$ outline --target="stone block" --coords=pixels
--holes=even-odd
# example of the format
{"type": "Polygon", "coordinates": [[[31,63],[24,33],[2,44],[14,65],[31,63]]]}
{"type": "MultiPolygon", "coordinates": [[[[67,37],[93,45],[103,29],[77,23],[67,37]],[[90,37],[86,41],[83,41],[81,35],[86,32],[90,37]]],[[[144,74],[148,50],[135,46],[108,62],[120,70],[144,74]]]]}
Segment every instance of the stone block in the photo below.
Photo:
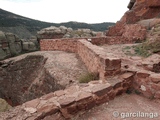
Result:
{"type": "Polygon", "coordinates": [[[80,92],[77,98],[76,97],[76,102],[79,102],[84,101],[92,97],[92,94],[88,92],[82,92],[84,91],[80,92]]]}
{"type": "Polygon", "coordinates": [[[69,106],[75,102],[75,98],[73,97],[65,97],[63,98],[58,101],[61,107],[63,108],[67,106],[69,106]]]}
{"type": "Polygon", "coordinates": [[[104,66],[104,70],[106,71],[110,71],[114,70],[122,68],[121,67],[121,59],[116,58],[112,58],[108,57],[107,58],[100,56],[100,61],[102,66],[104,66]]]}
{"type": "Polygon", "coordinates": [[[102,96],[108,93],[112,88],[112,86],[108,83],[104,84],[100,84],[95,86],[91,89],[93,94],[97,95],[98,96],[102,96]]]}
{"type": "Polygon", "coordinates": [[[59,91],[55,91],[54,94],[55,96],[59,97],[65,94],[64,90],[57,90],[59,91]]]}
{"type": "Polygon", "coordinates": [[[108,102],[109,102],[109,98],[108,94],[105,94],[105,95],[98,97],[99,96],[94,96],[94,98],[97,106],[98,105],[102,104],[108,102]]]}
{"type": "Polygon", "coordinates": [[[25,107],[30,107],[35,108],[39,105],[40,101],[41,100],[37,98],[37,99],[32,100],[25,103],[24,102],[25,107]]]}
{"type": "Polygon", "coordinates": [[[146,78],[150,76],[150,74],[144,71],[139,71],[136,73],[136,77],[139,78],[146,78]]]}
{"type": "Polygon", "coordinates": [[[77,108],[79,111],[82,110],[86,110],[90,109],[95,106],[95,99],[94,101],[93,97],[89,97],[91,98],[86,99],[82,101],[82,100],[78,102],[77,103],[77,108]]]}
{"type": "Polygon", "coordinates": [[[55,96],[55,95],[52,91],[51,93],[44,95],[39,99],[46,100],[47,100],[55,96]]]}
{"type": "Polygon", "coordinates": [[[126,89],[125,89],[122,87],[118,88],[115,90],[116,97],[117,96],[122,95],[125,91],[126,93],[126,89]]]}
{"type": "Polygon", "coordinates": [[[160,74],[151,74],[149,78],[150,78],[151,81],[155,83],[159,83],[160,81],[160,74]]]}
{"type": "Polygon", "coordinates": [[[119,76],[119,78],[124,79],[126,81],[132,81],[133,79],[134,73],[132,72],[125,72],[127,73],[123,73],[123,74],[119,76]]]}
{"type": "Polygon", "coordinates": [[[113,100],[115,98],[116,94],[113,89],[112,90],[107,93],[107,94],[109,98],[109,100],[113,100]]]}
{"type": "Polygon", "coordinates": [[[48,106],[46,103],[46,105],[38,109],[37,110],[38,113],[40,113],[42,114],[38,117],[40,118],[44,118],[46,116],[54,114],[59,111],[59,108],[56,106],[52,104],[48,104],[48,106]]]}
{"type": "Polygon", "coordinates": [[[76,114],[78,112],[77,105],[75,104],[73,104],[64,108],[61,108],[60,110],[62,114],[65,118],[66,119],[72,118],[74,114],[76,114]]]}

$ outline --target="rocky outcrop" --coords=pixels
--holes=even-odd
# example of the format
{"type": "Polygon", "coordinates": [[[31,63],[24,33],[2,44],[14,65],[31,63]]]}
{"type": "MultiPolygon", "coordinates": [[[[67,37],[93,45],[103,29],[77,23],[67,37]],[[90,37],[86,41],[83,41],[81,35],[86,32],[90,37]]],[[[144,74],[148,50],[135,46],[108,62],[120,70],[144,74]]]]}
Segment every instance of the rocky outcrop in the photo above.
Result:
{"type": "Polygon", "coordinates": [[[19,37],[11,33],[5,33],[1,31],[0,32],[0,60],[13,56],[15,56],[21,54],[23,52],[25,52],[34,51],[38,49],[38,45],[37,38],[33,38],[30,40],[25,41],[20,39],[19,38],[19,37]]]}
{"type": "Polygon", "coordinates": [[[38,32],[38,39],[51,39],[66,38],[81,38],[81,37],[83,38],[88,37],[86,38],[90,37],[88,38],[92,37],[94,37],[98,34],[99,36],[100,34],[99,32],[95,32],[89,29],[83,29],[73,30],[72,28],[68,28],[64,26],[56,27],[54,26],[50,26],[52,27],[45,28],[38,32]]]}
{"type": "MultiPolygon", "coordinates": [[[[150,1],[152,0],[130,0],[128,7],[130,10],[127,11],[120,20],[120,21],[117,22],[115,26],[111,27],[106,34],[108,36],[126,36],[126,32],[129,36],[132,36],[132,39],[131,37],[127,38],[134,41],[135,38],[137,38],[141,41],[145,39],[146,38],[146,34],[145,29],[147,30],[149,30],[147,29],[154,25],[153,20],[152,21],[153,25],[148,24],[149,22],[150,24],[151,20],[147,20],[150,19],[151,19],[158,17],[159,17],[160,13],[160,1],[156,0],[150,1]],[[138,27],[139,30],[135,29],[138,27]],[[132,33],[134,30],[134,34],[132,33]],[[127,31],[129,30],[130,32],[127,31]],[[136,27],[133,27],[134,26],[136,27]]],[[[157,19],[156,22],[158,22],[157,19]]]]}
{"type": "Polygon", "coordinates": [[[47,59],[42,56],[38,55],[30,55],[32,56],[28,56],[20,60],[16,61],[10,60],[12,61],[5,62],[5,61],[0,63],[0,86],[1,84],[0,91],[0,97],[4,99],[13,106],[15,106],[23,103],[29,100],[31,100],[41,96],[52,91],[58,90],[60,86],[57,85],[55,80],[54,79],[48,72],[44,67],[45,62],[46,60],[47,59]]]}

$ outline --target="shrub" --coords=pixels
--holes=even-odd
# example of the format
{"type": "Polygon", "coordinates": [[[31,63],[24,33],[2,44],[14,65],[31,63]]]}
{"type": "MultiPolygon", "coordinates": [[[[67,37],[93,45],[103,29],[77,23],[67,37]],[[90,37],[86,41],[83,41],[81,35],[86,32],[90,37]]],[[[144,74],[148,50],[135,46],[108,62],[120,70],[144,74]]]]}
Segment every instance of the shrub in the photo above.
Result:
{"type": "Polygon", "coordinates": [[[79,82],[82,83],[87,83],[94,80],[98,80],[99,78],[99,74],[97,73],[88,73],[90,72],[83,74],[79,77],[79,82]]]}

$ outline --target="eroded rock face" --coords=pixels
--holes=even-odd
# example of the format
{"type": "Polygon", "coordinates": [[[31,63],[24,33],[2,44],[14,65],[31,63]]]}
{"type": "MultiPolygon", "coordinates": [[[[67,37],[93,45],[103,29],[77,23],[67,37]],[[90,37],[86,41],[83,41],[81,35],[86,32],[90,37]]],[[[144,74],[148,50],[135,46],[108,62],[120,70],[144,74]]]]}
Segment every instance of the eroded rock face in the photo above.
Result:
{"type": "MultiPolygon", "coordinates": [[[[152,25],[150,25],[150,20],[148,21],[143,21],[142,20],[153,19],[154,18],[157,17],[159,17],[160,11],[160,1],[158,0],[130,0],[128,7],[130,10],[127,11],[120,20],[120,21],[117,22],[116,25],[110,28],[109,29],[106,35],[109,36],[124,36],[125,33],[126,35],[126,31],[134,31],[135,34],[131,35],[133,36],[133,40],[132,38],[126,38],[130,41],[134,40],[135,37],[137,37],[137,34],[142,34],[140,38],[142,38],[139,40],[144,40],[146,38],[146,34],[143,27],[141,27],[142,29],[135,31],[136,30],[133,26],[137,26],[137,22],[138,22],[143,26],[147,28],[145,29],[148,29],[148,26],[154,26],[152,25]],[[141,23],[138,21],[142,21],[141,23]],[[132,25],[131,27],[130,25],[131,23],[132,25]]],[[[152,22],[154,25],[153,20],[152,21],[152,22]]],[[[157,19],[156,21],[158,22],[157,19]]]]}
{"type": "Polygon", "coordinates": [[[58,90],[60,87],[53,78],[44,67],[44,64],[46,60],[47,59],[42,56],[38,55],[30,55],[32,56],[27,56],[27,57],[18,61],[10,61],[6,63],[1,62],[0,69],[0,88],[1,94],[0,92],[0,97],[4,99],[13,106],[15,106],[21,104],[25,102],[36,98],[48,93],[52,91],[58,90]]]}
{"type": "Polygon", "coordinates": [[[30,40],[26,41],[19,39],[19,37],[18,36],[11,33],[5,33],[1,31],[0,32],[0,60],[10,57],[18,55],[22,53],[23,52],[29,52],[33,51],[38,50],[39,46],[38,48],[39,45],[38,44],[37,38],[31,38],[30,40]]]}

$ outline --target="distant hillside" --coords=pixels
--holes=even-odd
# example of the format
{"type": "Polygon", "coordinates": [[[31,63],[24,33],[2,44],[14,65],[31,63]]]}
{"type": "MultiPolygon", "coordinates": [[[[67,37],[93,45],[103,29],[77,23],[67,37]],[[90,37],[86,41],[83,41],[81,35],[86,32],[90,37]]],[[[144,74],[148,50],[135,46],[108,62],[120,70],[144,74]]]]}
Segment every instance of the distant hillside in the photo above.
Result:
{"type": "Polygon", "coordinates": [[[49,27],[50,26],[54,26],[58,27],[64,25],[62,26],[70,27],[74,29],[82,28],[86,28],[90,29],[94,31],[103,31],[107,30],[109,26],[112,26],[116,23],[107,22],[95,24],[90,24],[77,22],[73,22],[59,23],[61,24],[56,23],[52,23],[44,22],[28,18],[18,15],[15,14],[4,10],[0,9],[0,30],[6,32],[11,32],[18,35],[21,38],[30,38],[31,36],[35,36],[37,32],[43,28],[49,27]]]}

